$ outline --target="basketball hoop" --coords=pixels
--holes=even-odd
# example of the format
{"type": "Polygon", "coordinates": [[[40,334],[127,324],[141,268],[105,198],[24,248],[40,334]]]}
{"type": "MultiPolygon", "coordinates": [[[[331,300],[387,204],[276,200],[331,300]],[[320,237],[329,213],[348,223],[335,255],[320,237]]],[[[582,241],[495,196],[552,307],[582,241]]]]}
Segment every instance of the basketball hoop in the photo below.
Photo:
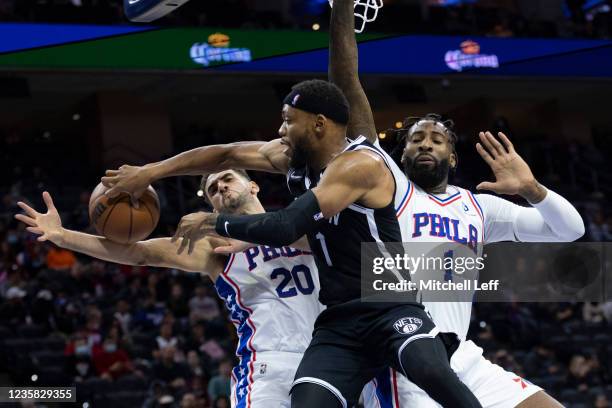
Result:
{"type": "MultiPolygon", "coordinates": [[[[355,19],[356,17],[355,32],[360,34],[364,30],[366,23],[374,21],[377,17],[379,9],[383,7],[383,0],[354,0],[355,19]]],[[[333,0],[329,0],[330,6],[333,7],[333,0]]]]}
{"type": "Polygon", "coordinates": [[[124,0],[124,11],[126,16],[130,21],[137,22],[152,22],[170,13],[190,0],[124,0]]]}

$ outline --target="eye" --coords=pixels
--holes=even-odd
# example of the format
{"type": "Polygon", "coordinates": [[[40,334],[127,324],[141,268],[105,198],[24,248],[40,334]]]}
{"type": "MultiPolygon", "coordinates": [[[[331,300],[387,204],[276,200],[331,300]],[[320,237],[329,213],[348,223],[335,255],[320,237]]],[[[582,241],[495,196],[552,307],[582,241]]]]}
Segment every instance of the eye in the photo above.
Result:
{"type": "Polygon", "coordinates": [[[215,183],[210,186],[209,185],[208,192],[209,196],[215,195],[214,194],[216,191],[216,183],[215,183]]]}

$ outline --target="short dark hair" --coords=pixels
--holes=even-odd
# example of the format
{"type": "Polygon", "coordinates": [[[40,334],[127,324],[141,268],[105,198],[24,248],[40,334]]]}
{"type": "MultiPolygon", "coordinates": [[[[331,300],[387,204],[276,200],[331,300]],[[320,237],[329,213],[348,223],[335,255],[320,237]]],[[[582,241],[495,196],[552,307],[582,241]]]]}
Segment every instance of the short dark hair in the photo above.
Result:
{"type": "MultiPolygon", "coordinates": [[[[221,171],[217,172],[205,174],[201,177],[200,188],[202,190],[204,198],[208,201],[208,197],[206,189],[206,184],[209,177],[213,174],[221,173],[219,172],[221,171]]],[[[248,182],[252,180],[246,171],[241,169],[228,169],[230,170],[237,174],[241,177],[248,182]]]]}
{"type": "Polygon", "coordinates": [[[329,118],[345,125],[347,124],[350,110],[348,100],[340,88],[334,84],[328,81],[317,79],[313,79],[300,82],[294,85],[288,96],[295,95],[300,95],[304,100],[292,105],[300,110],[300,106],[306,99],[312,103],[304,103],[305,106],[316,105],[321,111],[315,112],[311,109],[304,109],[312,113],[319,113],[323,114],[329,118]]]}

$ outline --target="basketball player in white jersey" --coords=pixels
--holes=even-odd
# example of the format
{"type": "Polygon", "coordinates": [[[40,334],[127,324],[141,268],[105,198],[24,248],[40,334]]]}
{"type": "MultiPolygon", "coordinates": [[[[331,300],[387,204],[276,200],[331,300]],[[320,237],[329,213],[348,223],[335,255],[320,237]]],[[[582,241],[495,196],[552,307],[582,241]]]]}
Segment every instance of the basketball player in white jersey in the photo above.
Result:
{"type": "MultiPolygon", "coordinates": [[[[43,198],[47,206],[47,213],[39,213],[24,203],[18,203],[25,213],[15,217],[29,226],[27,230],[40,235],[39,241],[48,240],[59,246],[107,261],[124,264],[156,266],[206,274],[214,283],[219,296],[224,300],[238,334],[237,354],[240,363],[232,370],[232,385],[231,406],[237,408],[286,408],[290,406],[289,391],[300,360],[311,339],[314,322],[323,308],[318,300],[319,284],[318,273],[311,254],[294,248],[284,247],[252,246],[239,253],[228,256],[215,253],[212,247],[228,244],[223,240],[201,240],[193,246],[191,254],[177,254],[178,243],[172,243],[170,238],[151,239],[131,244],[117,244],[102,237],[64,229],[50,195],[45,191],[43,198]]],[[[239,214],[255,214],[265,212],[257,197],[259,188],[244,171],[227,170],[212,174],[203,179],[202,187],[209,201],[217,212],[239,214]]]]}
{"type": "MultiPolygon", "coordinates": [[[[489,242],[514,241],[568,242],[577,239],[584,234],[584,225],[576,209],[565,199],[537,183],[529,167],[516,152],[505,135],[499,135],[503,145],[489,133],[481,133],[477,150],[493,171],[497,181],[481,183],[477,188],[490,190],[500,194],[519,194],[532,204],[533,208],[521,207],[496,196],[472,193],[459,187],[448,185],[448,172],[457,168],[457,156],[454,148],[455,138],[450,122],[444,123],[436,114],[405,123],[403,131],[405,144],[402,159],[407,176],[411,179],[405,198],[398,207],[398,216],[402,222],[404,240],[408,242],[441,242],[456,241],[482,252],[482,245],[489,242]]],[[[451,366],[479,400],[483,407],[508,408],[513,407],[558,407],[561,405],[538,387],[491,363],[482,357],[482,349],[466,339],[471,313],[471,302],[428,302],[426,297],[423,302],[441,331],[455,333],[462,341],[451,357],[451,366]]],[[[349,125],[349,136],[365,135],[372,143],[377,137],[372,112],[367,98],[358,78],[357,48],[354,33],[353,0],[335,0],[330,25],[330,80],[338,85],[348,97],[351,108],[351,121],[349,125]]],[[[439,407],[424,391],[390,369],[367,386],[364,395],[368,407],[439,407]]]]}

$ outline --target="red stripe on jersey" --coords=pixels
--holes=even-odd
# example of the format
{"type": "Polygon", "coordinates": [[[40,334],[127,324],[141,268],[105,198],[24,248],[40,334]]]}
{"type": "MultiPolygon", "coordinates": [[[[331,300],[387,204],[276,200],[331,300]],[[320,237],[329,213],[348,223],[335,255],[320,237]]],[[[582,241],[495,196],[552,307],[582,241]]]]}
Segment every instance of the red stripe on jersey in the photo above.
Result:
{"type": "Polygon", "coordinates": [[[447,202],[442,203],[438,201],[433,197],[432,196],[428,196],[433,202],[441,206],[446,206],[450,204],[455,202],[461,198],[461,195],[458,195],[457,197],[447,202]]]}
{"type": "Polygon", "coordinates": [[[396,217],[399,218],[403,212],[406,208],[413,194],[414,190],[413,184],[411,182],[410,185],[410,192],[405,202],[401,208],[397,213],[396,217]]]}
{"type": "Polygon", "coordinates": [[[392,383],[395,405],[394,403],[394,408],[400,408],[399,400],[399,396],[397,382],[397,373],[394,369],[390,369],[392,373],[392,383]]]}

